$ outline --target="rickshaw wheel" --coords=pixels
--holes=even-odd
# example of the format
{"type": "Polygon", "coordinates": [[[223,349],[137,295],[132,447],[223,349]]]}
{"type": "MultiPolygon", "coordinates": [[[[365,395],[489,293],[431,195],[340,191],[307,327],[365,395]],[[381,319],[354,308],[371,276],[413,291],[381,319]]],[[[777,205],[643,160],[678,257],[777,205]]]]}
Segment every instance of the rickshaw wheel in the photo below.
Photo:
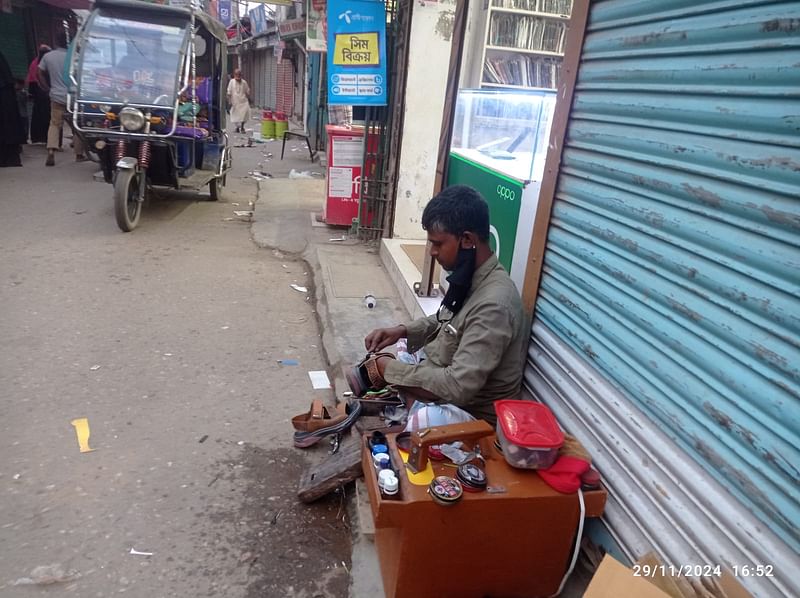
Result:
{"type": "Polygon", "coordinates": [[[124,232],[130,232],[137,226],[141,215],[142,204],[138,200],[138,174],[132,170],[125,169],[118,171],[114,187],[114,199],[115,215],[118,226],[124,232]]]}
{"type": "Polygon", "coordinates": [[[224,177],[216,177],[209,182],[210,201],[217,201],[221,198],[222,189],[224,185],[224,177]]]}

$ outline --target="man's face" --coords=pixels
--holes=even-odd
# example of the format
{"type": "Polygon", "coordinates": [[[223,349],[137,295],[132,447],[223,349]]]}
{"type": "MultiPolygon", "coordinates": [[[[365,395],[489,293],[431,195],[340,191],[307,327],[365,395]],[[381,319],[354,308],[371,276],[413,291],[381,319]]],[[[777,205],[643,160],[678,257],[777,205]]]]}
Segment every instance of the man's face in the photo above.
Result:
{"type": "Polygon", "coordinates": [[[233,73],[236,80],[241,80],[241,72],[237,71],[233,73]]]}
{"type": "Polygon", "coordinates": [[[428,231],[427,237],[430,244],[429,254],[446,270],[451,271],[457,266],[458,253],[461,243],[461,239],[457,236],[450,233],[434,231],[428,231]]]}

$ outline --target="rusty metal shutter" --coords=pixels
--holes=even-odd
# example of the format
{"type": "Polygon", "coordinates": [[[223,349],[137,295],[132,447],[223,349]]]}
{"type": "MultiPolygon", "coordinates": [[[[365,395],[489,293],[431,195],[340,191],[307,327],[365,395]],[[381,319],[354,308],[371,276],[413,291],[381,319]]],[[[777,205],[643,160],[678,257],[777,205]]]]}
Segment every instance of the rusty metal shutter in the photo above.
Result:
{"type": "Polygon", "coordinates": [[[739,577],[755,596],[800,595],[797,561],[800,546],[800,168],[800,2],[666,0],[658,3],[609,0],[592,3],[549,230],[525,379],[529,392],[552,407],[562,424],[589,447],[609,489],[609,503],[599,532],[632,560],[653,549],[670,564],[772,565],[772,577],[739,577]]]}
{"type": "Polygon", "coordinates": [[[294,116],[299,122],[303,123],[305,130],[304,106],[305,92],[306,70],[307,69],[306,56],[301,50],[296,51],[296,63],[297,67],[296,72],[295,79],[293,83],[294,94],[293,103],[293,112],[294,116]]]}
{"type": "Polygon", "coordinates": [[[276,109],[284,113],[288,116],[291,116],[294,102],[294,66],[291,59],[284,57],[277,66],[276,101],[276,109]]]}

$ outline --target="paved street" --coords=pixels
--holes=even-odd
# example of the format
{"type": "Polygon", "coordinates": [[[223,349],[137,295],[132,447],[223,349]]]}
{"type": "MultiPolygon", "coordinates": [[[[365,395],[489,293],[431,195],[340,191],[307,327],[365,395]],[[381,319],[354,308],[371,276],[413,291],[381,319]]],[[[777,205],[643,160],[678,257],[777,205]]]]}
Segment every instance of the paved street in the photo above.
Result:
{"type": "MultiPolygon", "coordinates": [[[[146,207],[138,230],[121,234],[114,219],[110,185],[93,181],[94,163],[75,164],[68,152],[57,154],[57,167],[44,169],[44,148],[25,147],[25,168],[0,169],[0,299],[4,308],[0,320],[0,432],[0,595],[11,598],[44,595],[168,597],[347,596],[350,549],[349,520],[338,495],[307,508],[295,499],[297,479],[308,457],[291,447],[289,418],[326,393],[314,395],[306,371],[326,369],[313,302],[288,284],[312,285],[303,261],[253,245],[248,223],[224,220],[256,196],[255,182],[240,176],[229,177],[229,190],[219,204],[200,200],[192,194],[163,192],[146,207]],[[88,418],[91,452],[80,453],[73,419],[88,418]],[[298,359],[299,366],[280,366],[280,358],[298,359]]],[[[238,176],[248,170],[240,159],[238,176]]]]}

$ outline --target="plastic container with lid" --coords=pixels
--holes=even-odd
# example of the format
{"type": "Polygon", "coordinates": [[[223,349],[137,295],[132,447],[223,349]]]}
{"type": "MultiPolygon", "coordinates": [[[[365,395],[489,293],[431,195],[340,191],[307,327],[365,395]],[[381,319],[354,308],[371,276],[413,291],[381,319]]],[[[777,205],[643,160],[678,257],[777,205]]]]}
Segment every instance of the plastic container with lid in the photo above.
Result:
{"type": "Polygon", "coordinates": [[[501,400],[494,403],[497,419],[497,437],[500,443],[505,460],[513,467],[527,469],[545,469],[552,466],[564,441],[564,435],[550,409],[545,405],[531,401],[517,400],[501,400]]]}
{"type": "Polygon", "coordinates": [[[262,138],[266,139],[271,138],[275,138],[275,120],[272,111],[268,109],[262,110],[261,126],[261,130],[262,138]]]}
{"type": "Polygon", "coordinates": [[[275,139],[282,139],[285,133],[288,129],[288,119],[286,114],[282,112],[278,111],[274,113],[275,127],[275,139]]]}
{"type": "Polygon", "coordinates": [[[373,453],[373,464],[376,470],[387,469],[381,463],[385,461],[388,466],[391,462],[389,454],[384,452],[373,453]]]}
{"type": "Polygon", "coordinates": [[[386,479],[381,489],[384,495],[390,497],[394,496],[398,494],[399,484],[398,477],[394,476],[386,479]]]}
{"type": "Polygon", "coordinates": [[[378,483],[380,488],[383,488],[386,483],[391,480],[396,478],[396,477],[393,471],[388,469],[384,469],[379,472],[378,477],[378,483]]]}

